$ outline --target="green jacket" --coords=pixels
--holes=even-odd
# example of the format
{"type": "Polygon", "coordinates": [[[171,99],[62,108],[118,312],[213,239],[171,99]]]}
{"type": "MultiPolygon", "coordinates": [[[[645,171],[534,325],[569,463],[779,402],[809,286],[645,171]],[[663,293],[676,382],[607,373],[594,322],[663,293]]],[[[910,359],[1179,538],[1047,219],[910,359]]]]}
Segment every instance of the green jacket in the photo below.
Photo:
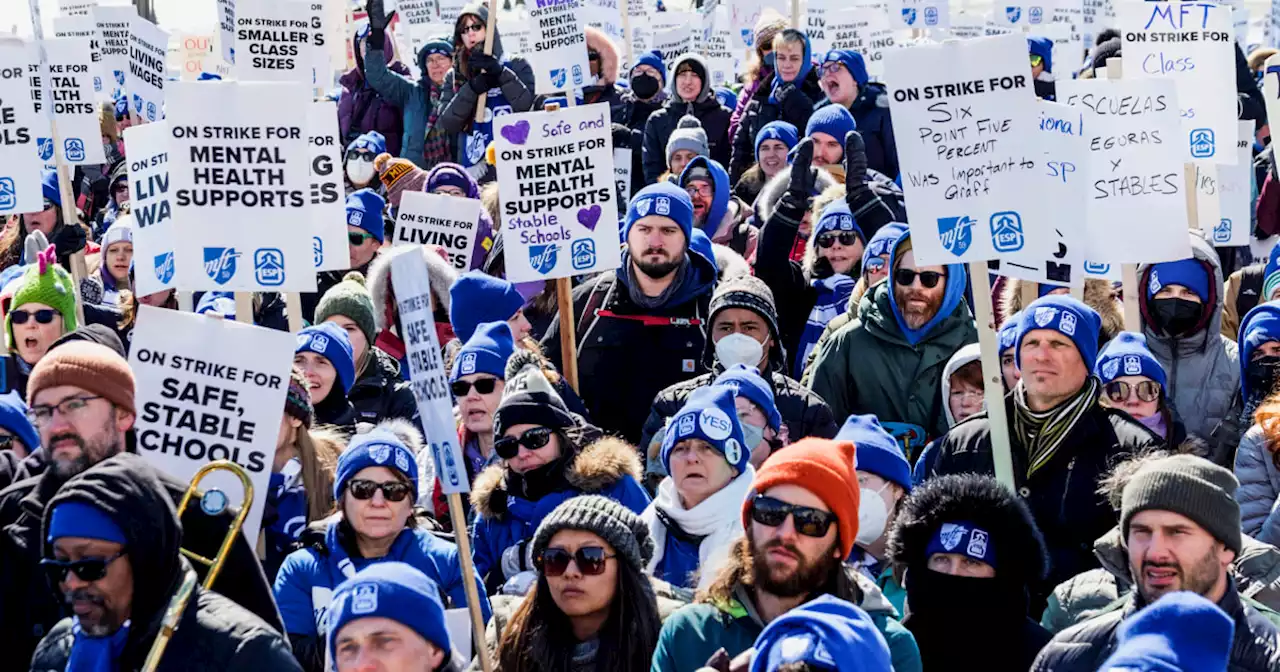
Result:
{"type": "MultiPolygon", "coordinates": [[[[723,605],[704,603],[688,605],[676,611],[664,623],[654,655],[651,672],[694,672],[703,666],[719,649],[724,648],[731,658],[753,647],[765,624],[757,613],[746,588],[739,584],[734,590],[734,599],[723,605]]],[[[923,672],[921,657],[913,635],[898,622],[899,614],[871,580],[854,568],[846,566],[846,575],[854,580],[859,599],[857,605],[868,613],[889,646],[894,672],[923,672]]]]}
{"type": "Polygon", "coordinates": [[[827,402],[837,420],[856,414],[874,414],[883,422],[909,423],[923,429],[929,439],[947,432],[940,382],[943,370],[951,356],[965,344],[978,342],[972,314],[964,300],[959,301],[949,315],[933,326],[925,337],[913,346],[905,338],[890,305],[891,282],[880,282],[865,295],[859,304],[858,318],[834,333],[813,364],[811,389],[827,402]]]}

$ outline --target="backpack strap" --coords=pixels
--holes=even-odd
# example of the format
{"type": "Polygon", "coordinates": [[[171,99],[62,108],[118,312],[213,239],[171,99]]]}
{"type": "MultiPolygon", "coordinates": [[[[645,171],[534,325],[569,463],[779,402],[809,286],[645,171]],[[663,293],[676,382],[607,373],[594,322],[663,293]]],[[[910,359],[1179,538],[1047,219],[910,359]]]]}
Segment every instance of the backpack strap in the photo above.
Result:
{"type": "Polygon", "coordinates": [[[577,317],[575,324],[575,337],[578,349],[581,350],[584,341],[599,319],[598,311],[601,306],[606,304],[613,287],[608,292],[602,291],[601,286],[608,273],[604,273],[592,281],[592,285],[582,312],[577,317]],[[586,326],[587,319],[590,319],[590,324],[586,326]]]}
{"type": "Polygon", "coordinates": [[[1238,318],[1242,320],[1252,308],[1263,302],[1261,295],[1264,283],[1265,265],[1254,264],[1241,268],[1241,280],[1240,287],[1235,300],[1235,306],[1238,318]],[[1247,293],[1246,289],[1253,289],[1252,293],[1247,293]]]}

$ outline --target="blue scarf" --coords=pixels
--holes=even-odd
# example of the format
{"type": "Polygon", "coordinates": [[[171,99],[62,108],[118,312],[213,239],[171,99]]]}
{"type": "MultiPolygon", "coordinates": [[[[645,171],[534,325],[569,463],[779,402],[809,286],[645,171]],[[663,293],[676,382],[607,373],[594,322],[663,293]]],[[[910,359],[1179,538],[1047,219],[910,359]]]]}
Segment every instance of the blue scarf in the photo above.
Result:
{"type": "MultiPolygon", "coordinates": [[[[327,557],[320,558],[325,565],[328,581],[328,588],[332,589],[364,568],[375,563],[392,561],[405,563],[420,569],[431,566],[419,535],[429,534],[406,528],[400,532],[386,555],[378,558],[351,558],[338,539],[338,520],[328,524],[325,535],[325,541],[328,551],[327,557]]],[[[316,618],[317,632],[325,633],[328,602],[324,604],[313,604],[313,612],[316,618]]],[[[438,577],[429,577],[436,581],[438,577]]]]}
{"type": "Polygon", "coordinates": [[[130,627],[130,621],[126,621],[115,633],[104,637],[93,637],[83,632],[78,617],[73,617],[73,631],[74,639],[66,669],[67,672],[114,672],[119,669],[118,659],[122,653],[128,638],[130,627]]]}
{"type": "Polygon", "coordinates": [[[843,274],[837,274],[821,280],[813,280],[811,284],[818,293],[817,299],[804,328],[799,343],[799,354],[794,363],[793,376],[797,381],[802,377],[806,361],[810,353],[823,333],[828,323],[845,310],[856,283],[855,279],[843,274]]]}

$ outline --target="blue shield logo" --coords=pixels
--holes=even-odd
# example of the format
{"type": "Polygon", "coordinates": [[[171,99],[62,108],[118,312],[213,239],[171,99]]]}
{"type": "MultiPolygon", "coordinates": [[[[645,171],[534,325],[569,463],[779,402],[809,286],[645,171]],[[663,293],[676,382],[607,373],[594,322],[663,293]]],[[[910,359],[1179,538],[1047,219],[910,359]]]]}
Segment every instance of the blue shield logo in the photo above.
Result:
{"type": "Polygon", "coordinates": [[[744,28],[740,30],[742,42],[748,47],[754,47],[754,32],[752,28],[744,28]]]}
{"type": "Polygon", "coordinates": [[[904,8],[901,10],[903,21],[908,26],[916,24],[917,13],[915,8],[904,8]]]}
{"type": "Polygon", "coordinates": [[[1006,16],[1010,24],[1016,24],[1021,17],[1021,8],[1016,6],[1006,6],[1006,16]]]}
{"type": "Polygon", "coordinates": [[[159,282],[166,284],[171,282],[175,273],[175,252],[169,252],[154,256],[154,268],[156,277],[159,282]]]}
{"type": "Polygon", "coordinates": [[[929,6],[924,8],[924,15],[925,25],[930,26],[937,26],[939,23],[939,15],[938,8],[934,6],[929,6]]]}
{"type": "Polygon", "coordinates": [[[37,138],[38,154],[41,160],[46,162],[52,160],[54,147],[52,138],[37,138]]]}
{"type": "Polygon", "coordinates": [[[1215,243],[1227,243],[1231,240],[1232,226],[1232,219],[1223,218],[1213,230],[1213,239],[1215,243]]]}
{"type": "Polygon", "coordinates": [[[993,213],[989,221],[993,246],[997,252],[1007,253],[1021,250],[1025,243],[1023,225],[1019,214],[1011,211],[993,213]]]}
{"type": "Polygon", "coordinates": [[[144,102],[140,95],[134,94],[132,96],[133,110],[141,116],[143,109],[143,104],[144,102]]]}
{"type": "Polygon", "coordinates": [[[123,87],[125,83],[125,75],[124,71],[120,70],[113,70],[113,75],[115,80],[119,86],[123,87]]]}
{"type": "Polygon", "coordinates": [[[64,143],[64,153],[68,161],[77,162],[84,161],[86,155],[84,142],[78,138],[68,138],[64,143]]]}
{"type": "Polygon", "coordinates": [[[1106,275],[1110,270],[1110,264],[1086,261],[1084,263],[1084,269],[1086,273],[1097,275],[1106,275]]]}
{"type": "Polygon", "coordinates": [[[205,247],[204,252],[204,264],[206,274],[218,284],[226,284],[236,274],[237,260],[240,255],[234,248],[220,247],[205,247]]]}
{"type": "Polygon", "coordinates": [[[976,223],[974,219],[968,216],[939,218],[937,224],[939,239],[944,248],[956,256],[963,256],[972,244],[972,229],[976,223]]]}
{"type": "Polygon", "coordinates": [[[16,186],[13,178],[7,177],[0,177],[0,211],[11,210],[16,208],[17,202],[16,186]]]}
{"type": "Polygon", "coordinates": [[[559,246],[553,244],[544,244],[540,245],[531,245],[528,249],[530,264],[533,270],[545,275],[553,270],[557,263],[559,246]]]}
{"type": "Polygon", "coordinates": [[[582,270],[594,267],[596,263],[596,252],[595,243],[593,239],[588,238],[574,241],[571,246],[572,267],[576,270],[582,270]]]}
{"type": "Polygon", "coordinates": [[[554,68],[550,70],[550,79],[553,86],[559,88],[563,87],[567,79],[567,70],[564,68],[554,68]]]}
{"type": "Polygon", "coordinates": [[[276,248],[261,248],[255,251],[254,258],[255,280],[263,286],[281,286],[285,280],[285,264],[283,252],[276,248]]]}
{"type": "Polygon", "coordinates": [[[1203,128],[1195,129],[1190,132],[1190,143],[1191,155],[1195,158],[1210,158],[1214,156],[1216,152],[1215,135],[1213,129],[1203,128]]]}

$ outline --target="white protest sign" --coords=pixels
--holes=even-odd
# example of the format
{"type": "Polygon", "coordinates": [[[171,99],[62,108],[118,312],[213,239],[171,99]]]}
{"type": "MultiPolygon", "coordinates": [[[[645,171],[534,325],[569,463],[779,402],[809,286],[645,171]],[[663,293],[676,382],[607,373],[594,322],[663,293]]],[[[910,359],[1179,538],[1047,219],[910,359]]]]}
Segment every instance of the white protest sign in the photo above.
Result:
{"type": "Polygon", "coordinates": [[[89,41],[83,38],[59,38],[43,41],[47,61],[50,102],[62,142],[58,150],[61,157],[70,165],[101,164],[106,162],[94,98],[89,41]]]}
{"type": "Polygon", "coordinates": [[[58,13],[62,16],[72,17],[73,16],[87,16],[98,4],[97,0],[58,0],[58,13]]]}
{"type": "Polygon", "coordinates": [[[312,72],[311,82],[317,98],[323,97],[325,88],[332,84],[333,73],[330,67],[331,49],[327,48],[330,36],[327,24],[330,20],[326,2],[332,4],[333,0],[311,0],[308,4],[310,11],[306,18],[308,26],[309,45],[302,47],[303,51],[310,51],[310,57],[303,59],[311,62],[312,72]]]}
{"type": "Polygon", "coordinates": [[[993,17],[997,24],[1013,27],[1037,26],[1051,22],[1056,6],[1055,0],[1028,0],[1024,2],[1001,2],[993,10],[993,17]]]}
{"type": "Polygon", "coordinates": [[[153,122],[163,117],[166,52],[169,35],[150,22],[135,15],[131,20],[129,39],[129,70],[126,76],[126,88],[129,93],[130,109],[142,119],[153,122]]]}
{"type": "Polygon", "coordinates": [[[532,112],[501,116],[497,136],[497,174],[503,196],[501,233],[505,246],[507,278],[516,283],[592,273],[617,268],[621,263],[618,227],[618,207],[613,172],[613,155],[608,104],[600,103],[548,112],[532,112]]]}
{"type": "Polygon", "coordinates": [[[435,465],[435,471],[444,494],[466,493],[470,490],[462,449],[458,440],[452,412],[452,397],[438,339],[435,331],[430,282],[423,253],[432,253],[416,246],[407,246],[394,250],[390,265],[393,290],[396,298],[409,367],[409,379],[417,403],[426,442],[435,465]]]}
{"type": "Polygon", "coordinates": [[[1190,168],[1195,171],[1197,223],[1206,240],[1212,240],[1211,235],[1221,224],[1220,195],[1218,173],[1218,165],[1204,163],[1197,163],[1190,168]]]}
{"type": "Polygon", "coordinates": [[[712,16],[710,31],[702,42],[702,51],[706,59],[712,86],[728,86],[736,81],[739,59],[735,50],[731,47],[733,40],[730,28],[727,9],[721,5],[712,16]]]}
{"type": "MultiPolygon", "coordinates": [[[[622,20],[622,10],[619,4],[619,0],[583,0],[582,22],[586,25],[599,29],[617,48],[619,52],[619,67],[623,65],[621,61],[625,60],[625,32],[622,20]]],[[[504,24],[503,36],[505,39],[506,33],[504,24]]]]}
{"type": "Polygon", "coordinates": [[[400,20],[410,26],[426,25],[437,22],[438,17],[436,0],[398,0],[395,8],[400,20]]]}
{"type": "Polygon", "coordinates": [[[534,66],[535,88],[537,94],[551,94],[580,88],[588,84],[590,73],[585,34],[578,16],[582,9],[581,0],[536,0],[535,4],[529,6],[529,18],[532,29],[533,40],[532,61],[534,66]]]}
{"type": "Polygon", "coordinates": [[[396,217],[394,246],[440,246],[444,248],[450,265],[460,272],[470,270],[482,204],[480,200],[450,195],[419,192],[405,192],[396,217]]]}
{"type": "Polygon", "coordinates": [[[56,170],[55,150],[52,134],[52,109],[47,103],[51,96],[48,85],[47,69],[42,61],[42,54],[37,41],[22,44],[25,55],[25,64],[29,88],[27,98],[31,101],[36,117],[31,128],[36,138],[36,152],[41,164],[41,170],[56,170]]]}
{"type": "Polygon", "coordinates": [[[95,21],[91,16],[83,15],[59,17],[53,19],[54,36],[58,38],[80,38],[89,40],[90,48],[90,69],[95,101],[101,102],[109,101],[106,89],[110,76],[103,64],[101,49],[101,36],[95,21]]]}
{"type": "Polygon", "coordinates": [[[1235,144],[1237,109],[1235,82],[1235,59],[1231,10],[1228,6],[1196,2],[1121,2],[1119,16],[1123,43],[1122,54],[1125,79],[1160,77],[1172,79],[1176,83],[1177,102],[1180,107],[1182,136],[1178,143],[1182,150],[1182,162],[1200,161],[1230,165],[1236,161],[1235,144]]]}
{"type": "Polygon", "coordinates": [[[948,28],[950,24],[950,10],[947,0],[890,0],[888,4],[890,26],[897,30],[911,30],[948,28]]]}
{"type": "Polygon", "coordinates": [[[623,212],[627,208],[632,194],[632,168],[633,152],[629,149],[614,149],[614,177],[620,200],[618,210],[623,212]]]}
{"type": "Polygon", "coordinates": [[[951,24],[948,31],[953,38],[960,39],[972,39],[984,35],[986,23],[985,17],[964,12],[957,12],[951,19],[951,24]]]}
{"type": "Polygon", "coordinates": [[[855,51],[863,55],[868,72],[872,79],[878,80],[882,78],[884,65],[884,53],[895,46],[894,36],[886,14],[873,8],[857,7],[833,12],[828,15],[826,29],[828,42],[821,47],[825,50],[838,49],[847,49],[855,51]]]}
{"type": "Polygon", "coordinates": [[[123,6],[101,6],[93,8],[92,13],[102,40],[100,47],[105,72],[111,79],[104,83],[104,90],[108,92],[108,99],[114,100],[124,93],[126,73],[129,69],[129,33],[132,21],[136,14],[134,7],[130,5],[123,6]]]}
{"type": "Polygon", "coordinates": [[[180,227],[177,255],[178,287],[185,290],[266,291],[315,291],[309,196],[309,165],[307,113],[311,99],[308,85],[280,82],[204,82],[171,82],[167,97],[171,136],[170,169],[175,217],[180,227]]]}
{"type": "Polygon", "coordinates": [[[439,14],[439,20],[444,23],[451,25],[456,25],[457,19],[460,17],[462,9],[466,6],[468,0],[438,0],[439,14]]]}
{"type": "Polygon", "coordinates": [[[310,154],[310,190],[313,264],[316,271],[344,270],[350,267],[350,257],[347,239],[343,175],[341,155],[344,149],[340,144],[336,104],[332,101],[317,101],[310,104],[307,117],[308,143],[310,154]]]}
{"type": "Polygon", "coordinates": [[[213,34],[185,34],[180,36],[177,52],[174,56],[176,61],[170,65],[178,71],[180,79],[184,81],[196,81],[204,70],[206,60],[216,60],[213,53],[214,39],[213,34]]]}
{"type": "Polygon", "coordinates": [[[219,39],[221,50],[221,59],[228,64],[234,64],[235,60],[236,32],[236,0],[215,0],[219,39]]]}
{"type": "Polygon", "coordinates": [[[521,54],[528,54],[532,52],[533,35],[528,20],[504,19],[502,26],[502,38],[505,48],[512,49],[512,53],[521,54]]]}
{"type": "Polygon", "coordinates": [[[688,25],[659,30],[655,28],[653,32],[653,38],[652,48],[658,50],[662,55],[663,62],[667,69],[669,88],[674,91],[675,74],[674,69],[676,61],[681,56],[691,51],[693,42],[693,30],[688,25]]]}
{"type": "Polygon", "coordinates": [[[292,0],[238,0],[236,11],[236,60],[234,64],[235,75],[241,81],[301,82],[311,86],[313,82],[314,57],[316,53],[309,17],[311,16],[310,3],[292,0]]]}
{"type": "MultiPolygon", "coordinates": [[[[158,469],[186,483],[204,465],[217,460],[229,460],[244,468],[253,484],[254,496],[243,530],[246,539],[257,539],[265,504],[296,341],[291,333],[141,304],[133,333],[129,362],[136,379],[138,415],[135,426],[138,453],[158,469]]],[[[227,495],[229,505],[238,507],[243,501],[241,483],[229,474],[218,473],[201,482],[206,493],[216,486],[227,495]]]]}
{"type": "Polygon", "coordinates": [[[1057,101],[1073,106],[1081,115],[1091,154],[1085,173],[1090,183],[1085,214],[1089,256],[1096,262],[1121,263],[1160,262],[1190,257],[1178,113],[1174,82],[1166,77],[1117,80],[1058,80],[1057,101]]]}
{"type": "Polygon", "coordinates": [[[48,123],[36,113],[31,97],[27,73],[29,50],[25,43],[15,38],[0,38],[0,214],[34,213],[43,210],[41,179],[42,162],[38,159],[37,134],[42,121],[46,128],[48,123]]]}
{"type": "Polygon", "coordinates": [[[144,296],[174,287],[176,265],[174,251],[176,230],[172,219],[172,205],[169,194],[169,126],[167,121],[130,126],[124,132],[126,154],[129,165],[128,177],[134,225],[133,240],[136,290],[139,296],[144,296]]]}
{"type": "Polygon", "coordinates": [[[1036,224],[1037,209],[1043,207],[1029,187],[1027,172],[1039,157],[1031,150],[1037,109],[1027,59],[1026,40],[1021,34],[895,49],[885,54],[885,78],[891,87],[891,108],[914,249],[918,263],[929,265],[986,260],[1027,250],[1045,250],[1048,232],[1036,224]]]}
{"type": "Polygon", "coordinates": [[[1201,229],[1205,231],[1205,236],[1215,247],[1249,245],[1252,231],[1252,149],[1255,123],[1251,120],[1237,121],[1237,162],[1233,165],[1216,165],[1217,174],[1218,200],[1219,213],[1217,221],[1200,219],[1201,229]],[[1206,224],[1213,224],[1212,229],[1206,228],[1206,224]]]}

